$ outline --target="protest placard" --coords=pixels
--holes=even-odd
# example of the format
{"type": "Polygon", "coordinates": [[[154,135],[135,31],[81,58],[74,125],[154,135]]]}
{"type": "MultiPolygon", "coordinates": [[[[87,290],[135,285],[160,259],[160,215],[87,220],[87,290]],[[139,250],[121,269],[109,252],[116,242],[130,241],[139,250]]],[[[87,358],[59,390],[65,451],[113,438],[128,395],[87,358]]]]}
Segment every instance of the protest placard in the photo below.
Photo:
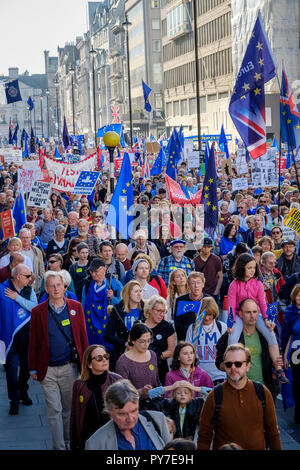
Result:
{"type": "Polygon", "coordinates": [[[193,150],[188,156],[188,169],[197,168],[199,168],[200,160],[199,155],[199,151],[197,150],[193,150]]]}
{"type": "Polygon", "coordinates": [[[245,177],[241,178],[233,178],[232,181],[232,192],[237,191],[245,189],[248,189],[248,179],[245,177]]]}
{"type": "Polygon", "coordinates": [[[13,219],[12,212],[11,210],[7,210],[0,213],[1,221],[1,225],[3,233],[3,239],[5,240],[10,238],[14,236],[15,235],[13,219]]]}
{"type": "Polygon", "coordinates": [[[89,195],[92,194],[94,188],[100,174],[99,172],[86,171],[82,171],[80,174],[78,179],[75,185],[73,190],[73,194],[85,195],[89,195]]]}
{"type": "Polygon", "coordinates": [[[18,190],[24,194],[25,193],[30,192],[33,182],[37,180],[42,179],[42,173],[40,167],[34,162],[29,162],[35,164],[31,167],[21,168],[18,169],[18,190]]]}
{"type": "Polygon", "coordinates": [[[237,152],[236,165],[238,175],[248,174],[248,164],[246,160],[246,149],[244,148],[238,148],[237,152]]]}
{"type": "Polygon", "coordinates": [[[3,162],[10,163],[22,163],[22,151],[21,149],[5,148],[1,148],[0,151],[1,160],[3,160],[3,162]]]}
{"type": "Polygon", "coordinates": [[[50,194],[51,192],[51,183],[42,181],[35,181],[32,186],[27,205],[42,208],[44,208],[48,206],[50,194]]]}
{"type": "Polygon", "coordinates": [[[251,161],[252,171],[252,178],[251,185],[256,188],[271,187],[276,187],[278,184],[277,171],[276,148],[272,147],[267,149],[267,153],[259,158],[251,161]]]}
{"type": "Polygon", "coordinates": [[[300,234],[300,211],[295,208],[294,207],[284,219],[283,224],[299,234],[300,234]]]}

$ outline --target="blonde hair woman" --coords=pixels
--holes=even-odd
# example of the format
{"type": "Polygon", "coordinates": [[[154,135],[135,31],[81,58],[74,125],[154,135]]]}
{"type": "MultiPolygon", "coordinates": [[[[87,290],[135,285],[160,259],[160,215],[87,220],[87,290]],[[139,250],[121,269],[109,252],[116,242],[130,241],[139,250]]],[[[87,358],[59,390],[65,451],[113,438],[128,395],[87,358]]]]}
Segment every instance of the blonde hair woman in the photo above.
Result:
{"type": "Polygon", "coordinates": [[[12,237],[9,241],[7,247],[9,251],[7,254],[0,259],[0,268],[2,268],[9,265],[10,261],[10,258],[11,254],[20,253],[23,255],[24,259],[24,263],[33,273],[33,264],[30,258],[22,253],[22,243],[20,239],[16,237],[12,237]]]}
{"type": "Polygon", "coordinates": [[[135,280],[131,280],[123,287],[121,295],[122,300],[117,304],[111,307],[109,313],[109,319],[105,331],[104,340],[113,345],[113,349],[111,352],[111,359],[110,363],[113,371],[117,360],[125,351],[127,345],[129,333],[133,325],[137,321],[145,321],[144,310],[144,302],[142,299],[142,291],[139,282],[135,280]]]}
{"type": "Polygon", "coordinates": [[[177,297],[188,293],[188,280],[185,270],[178,268],[170,272],[168,289],[167,306],[168,311],[166,316],[166,320],[173,324],[174,324],[174,312],[175,302],[177,297]]]}
{"type": "Polygon", "coordinates": [[[175,331],[171,323],[165,320],[164,318],[167,311],[167,302],[162,296],[155,295],[145,302],[145,306],[144,313],[146,318],[145,323],[152,331],[153,341],[149,348],[155,352],[157,357],[159,378],[162,384],[164,384],[166,375],[169,370],[167,359],[173,358],[173,356],[175,345],[175,331]]]}

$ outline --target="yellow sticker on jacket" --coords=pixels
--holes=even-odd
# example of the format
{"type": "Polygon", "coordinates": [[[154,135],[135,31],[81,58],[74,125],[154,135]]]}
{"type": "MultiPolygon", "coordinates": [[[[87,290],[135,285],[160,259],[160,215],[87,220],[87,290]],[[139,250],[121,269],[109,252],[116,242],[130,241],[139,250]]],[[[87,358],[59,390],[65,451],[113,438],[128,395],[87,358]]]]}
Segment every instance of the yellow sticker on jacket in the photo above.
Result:
{"type": "Polygon", "coordinates": [[[82,268],[78,268],[76,271],[77,273],[81,273],[82,272],[82,268]]]}
{"type": "Polygon", "coordinates": [[[70,324],[70,320],[68,319],[66,319],[61,322],[63,326],[71,325],[70,324]]]}

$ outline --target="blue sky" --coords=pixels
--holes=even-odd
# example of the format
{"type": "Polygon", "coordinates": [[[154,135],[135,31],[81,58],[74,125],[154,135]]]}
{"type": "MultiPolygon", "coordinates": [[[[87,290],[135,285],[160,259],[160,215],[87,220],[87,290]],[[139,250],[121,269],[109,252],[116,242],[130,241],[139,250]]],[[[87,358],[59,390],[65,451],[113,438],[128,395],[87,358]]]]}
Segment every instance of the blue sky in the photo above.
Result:
{"type": "Polygon", "coordinates": [[[0,74],[7,75],[9,67],[19,67],[19,72],[22,73],[27,69],[30,74],[37,73],[44,73],[44,50],[49,50],[51,55],[57,55],[57,46],[63,47],[66,42],[74,42],[77,36],[81,36],[88,30],[87,21],[87,0],[14,0],[11,2],[8,0],[1,0],[0,19],[0,74]]]}

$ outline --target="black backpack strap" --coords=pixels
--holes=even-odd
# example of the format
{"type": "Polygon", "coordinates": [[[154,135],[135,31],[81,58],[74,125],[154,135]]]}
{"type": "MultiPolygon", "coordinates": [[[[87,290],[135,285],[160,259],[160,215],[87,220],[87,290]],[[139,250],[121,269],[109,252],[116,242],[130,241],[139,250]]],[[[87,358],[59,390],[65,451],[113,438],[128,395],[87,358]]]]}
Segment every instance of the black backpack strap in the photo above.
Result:
{"type": "Polygon", "coordinates": [[[138,413],[143,416],[147,419],[147,421],[152,423],[156,431],[160,437],[162,437],[160,429],[157,423],[153,417],[148,411],[144,410],[143,410],[138,413]]]}
{"type": "Polygon", "coordinates": [[[221,324],[219,320],[215,320],[217,327],[221,335],[222,335],[222,328],[221,324]]]}
{"type": "Polygon", "coordinates": [[[215,407],[214,414],[211,420],[211,423],[214,424],[216,423],[218,417],[218,413],[219,413],[221,408],[223,397],[223,392],[222,383],[215,385],[214,390],[215,407]]]}
{"type": "Polygon", "coordinates": [[[265,424],[265,410],[266,406],[265,391],[263,385],[259,382],[253,381],[253,383],[257,396],[261,402],[263,410],[263,418],[265,424]]]}

